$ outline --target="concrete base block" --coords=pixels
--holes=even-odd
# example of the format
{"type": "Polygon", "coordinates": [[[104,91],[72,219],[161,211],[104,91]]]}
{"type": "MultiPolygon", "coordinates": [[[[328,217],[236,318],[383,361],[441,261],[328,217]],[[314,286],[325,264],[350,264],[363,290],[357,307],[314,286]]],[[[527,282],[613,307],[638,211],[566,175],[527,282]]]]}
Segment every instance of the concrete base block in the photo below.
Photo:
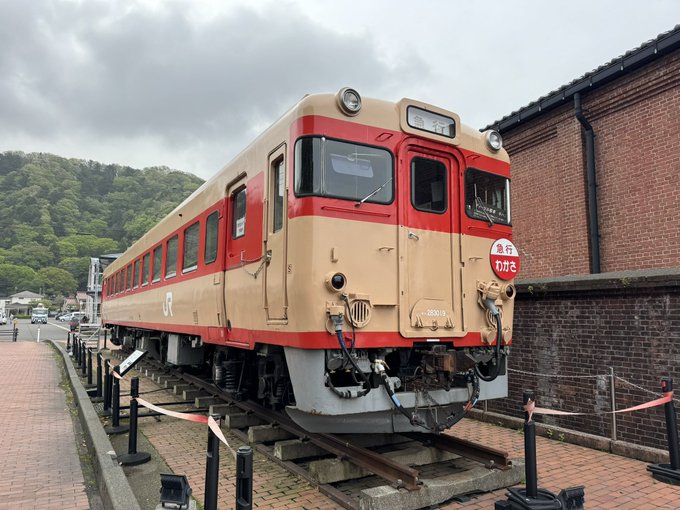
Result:
{"type": "Polygon", "coordinates": [[[164,381],[161,385],[163,387],[168,389],[172,389],[177,385],[181,384],[183,382],[180,380],[175,378],[171,378],[169,379],[164,381]]]}
{"type": "Polygon", "coordinates": [[[242,413],[242,409],[237,406],[222,403],[222,404],[209,405],[209,415],[218,414],[224,416],[231,414],[238,413],[242,413]]]}
{"type": "MultiPolygon", "coordinates": [[[[274,455],[281,460],[291,460],[322,455],[327,454],[327,452],[308,441],[304,441],[297,439],[277,442],[274,447],[274,455]]],[[[348,434],[350,435],[338,436],[344,438],[353,445],[364,447],[373,447],[396,444],[413,441],[397,434],[348,434]]]]}
{"type": "Polygon", "coordinates": [[[200,408],[206,407],[223,402],[221,399],[215,397],[209,396],[200,396],[195,398],[194,405],[195,407],[200,408]]]}
{"type": "Polygon", "coordinates": [[[281,428],[270,425],[257,425],[249,428],[248,433],[248,440],[250,444],[264,442],[286,440],[295,437],[281,428]]]}
{"type": "Polygon", "coordinates": [[[524,479],[524,460],[513,460],[513,465],[511,469],[504,471],[488,469],[482,466],[477,467],[436,480],[422,479],[423,485],[419,491],[409,491],[405,489],[396,489],[390,486],[383,486],[362,490],[360,494],[360,510],[415,510],[439,504],[456,496],[474,492],[486,492],[518,484],[524,479]]]}
{"type": "Polygon", "coordinates": [[[251,414],[239,413],[241,414],[234,414],[226,415],[224,423],[227,428],[244,428],[256,425],[262,425],[263,421],[255,416],[251,414]]]}
{"type": "Polygon", "coordinates": [[[199,389],[187,389],[182,392],[182,396],[184,400],[192,400],[198,397],[205,397],[206,395],[199,389]]]}
{"type": "Polygon", "coordinates": [[[189,390],[193,388],[191,385],[185,384],[178,384],[174,386],[173,387],[173,393],[176,395],[182,395],[184,391],[189,390]]]}
{"type": "MultiPolygon", "coordinates": [[[[318,483],[331,483],[370,476],[372,473],[357,466],[349,461],[334,458],[315,461],[310,463],[308,469],[310,473],[318,483]]],[[[458,455],[431,447],[424,447],[421,445],[385,453],[384,455],[401,464],[412,466],[418,466],[455,459],[459,457],[458,455]]]]}

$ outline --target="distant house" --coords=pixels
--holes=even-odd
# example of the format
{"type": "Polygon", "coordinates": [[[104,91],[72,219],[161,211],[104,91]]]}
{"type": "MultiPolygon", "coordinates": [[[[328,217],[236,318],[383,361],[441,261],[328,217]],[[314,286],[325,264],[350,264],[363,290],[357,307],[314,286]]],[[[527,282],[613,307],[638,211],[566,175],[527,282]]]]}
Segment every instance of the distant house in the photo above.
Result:
{"type": "Polygon", "coordinates": [[[35,293],[30,291],[23,291],[11,295],[7,298],[0,299],[4,304],[4,310],[7,315],[13,314],[14,315],[28,315],[32,308],[31,304],[44,298],[42,294],[35,293]]]}

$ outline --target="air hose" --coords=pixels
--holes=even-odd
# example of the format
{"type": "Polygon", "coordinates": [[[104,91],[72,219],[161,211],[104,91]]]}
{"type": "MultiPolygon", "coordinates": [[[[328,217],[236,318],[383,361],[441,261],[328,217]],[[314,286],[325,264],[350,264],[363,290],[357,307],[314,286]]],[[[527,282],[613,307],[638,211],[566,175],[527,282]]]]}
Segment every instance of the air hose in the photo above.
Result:
{"type": "Polygon", "coordinates": [[[495,364],[491,369],[489,374],[485,375],[480,372],[478,364],[475,367],[475,372],[480,379],[486,382],[494,381],[498,376],[500,372],[501,362],[502,323],[500,313],[493,299],[486,299],[484,303],[495,319],[497,331],[496,337],[495,360],[495,364]]]}
{"type": "Polygon", "coordinates": [[[334,387],[328,374],[326,374],[326,382],[328,386],[338,397],[348,399],[362,397],[369,393],[371,389],[371,385],[370,382],[364,373],[358,366],[349,352],[346,347],[341,329],[336,329],[336,334],[343,356],[349,361],[352,366],[354,371],[360,375],[363,383],[363,389],[358,391],[354,390],[340,390],[334,387]]]}

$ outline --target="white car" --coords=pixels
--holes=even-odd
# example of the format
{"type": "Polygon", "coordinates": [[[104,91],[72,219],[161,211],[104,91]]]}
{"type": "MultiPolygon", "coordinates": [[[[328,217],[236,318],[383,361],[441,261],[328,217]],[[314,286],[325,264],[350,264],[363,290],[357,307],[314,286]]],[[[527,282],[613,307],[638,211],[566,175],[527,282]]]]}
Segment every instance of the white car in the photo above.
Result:
{"type": "Polygon", "coordinates": [[[0,314],[0,325],[6,325],[7,323],[7,319],[6,315],[2,314],[1,316],[0,314]]]}

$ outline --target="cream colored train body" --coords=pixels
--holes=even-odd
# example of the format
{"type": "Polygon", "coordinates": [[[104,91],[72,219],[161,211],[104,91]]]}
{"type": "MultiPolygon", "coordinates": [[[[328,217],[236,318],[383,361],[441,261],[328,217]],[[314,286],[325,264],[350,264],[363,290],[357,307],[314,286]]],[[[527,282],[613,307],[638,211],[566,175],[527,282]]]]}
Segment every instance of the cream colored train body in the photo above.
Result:
{"type": "Polygon", "coordinates": [[[512,333],[513,279],[520,265],[511,241],[509,163],[496,132],[480,133],[461,124],[457,114],[407,98],[396,103],[362,98],[351,88],[334,95],[308,95],[108,267],[104,274],[102,320],[114,330],[114,338],[145,351],[167,363],[195,367],[236,398],[252,398],[281,409],[309,430],[335,432],[384,432],[449,428],[479,399],[503,397],[507,394],[506,360],[512,333]]]}

